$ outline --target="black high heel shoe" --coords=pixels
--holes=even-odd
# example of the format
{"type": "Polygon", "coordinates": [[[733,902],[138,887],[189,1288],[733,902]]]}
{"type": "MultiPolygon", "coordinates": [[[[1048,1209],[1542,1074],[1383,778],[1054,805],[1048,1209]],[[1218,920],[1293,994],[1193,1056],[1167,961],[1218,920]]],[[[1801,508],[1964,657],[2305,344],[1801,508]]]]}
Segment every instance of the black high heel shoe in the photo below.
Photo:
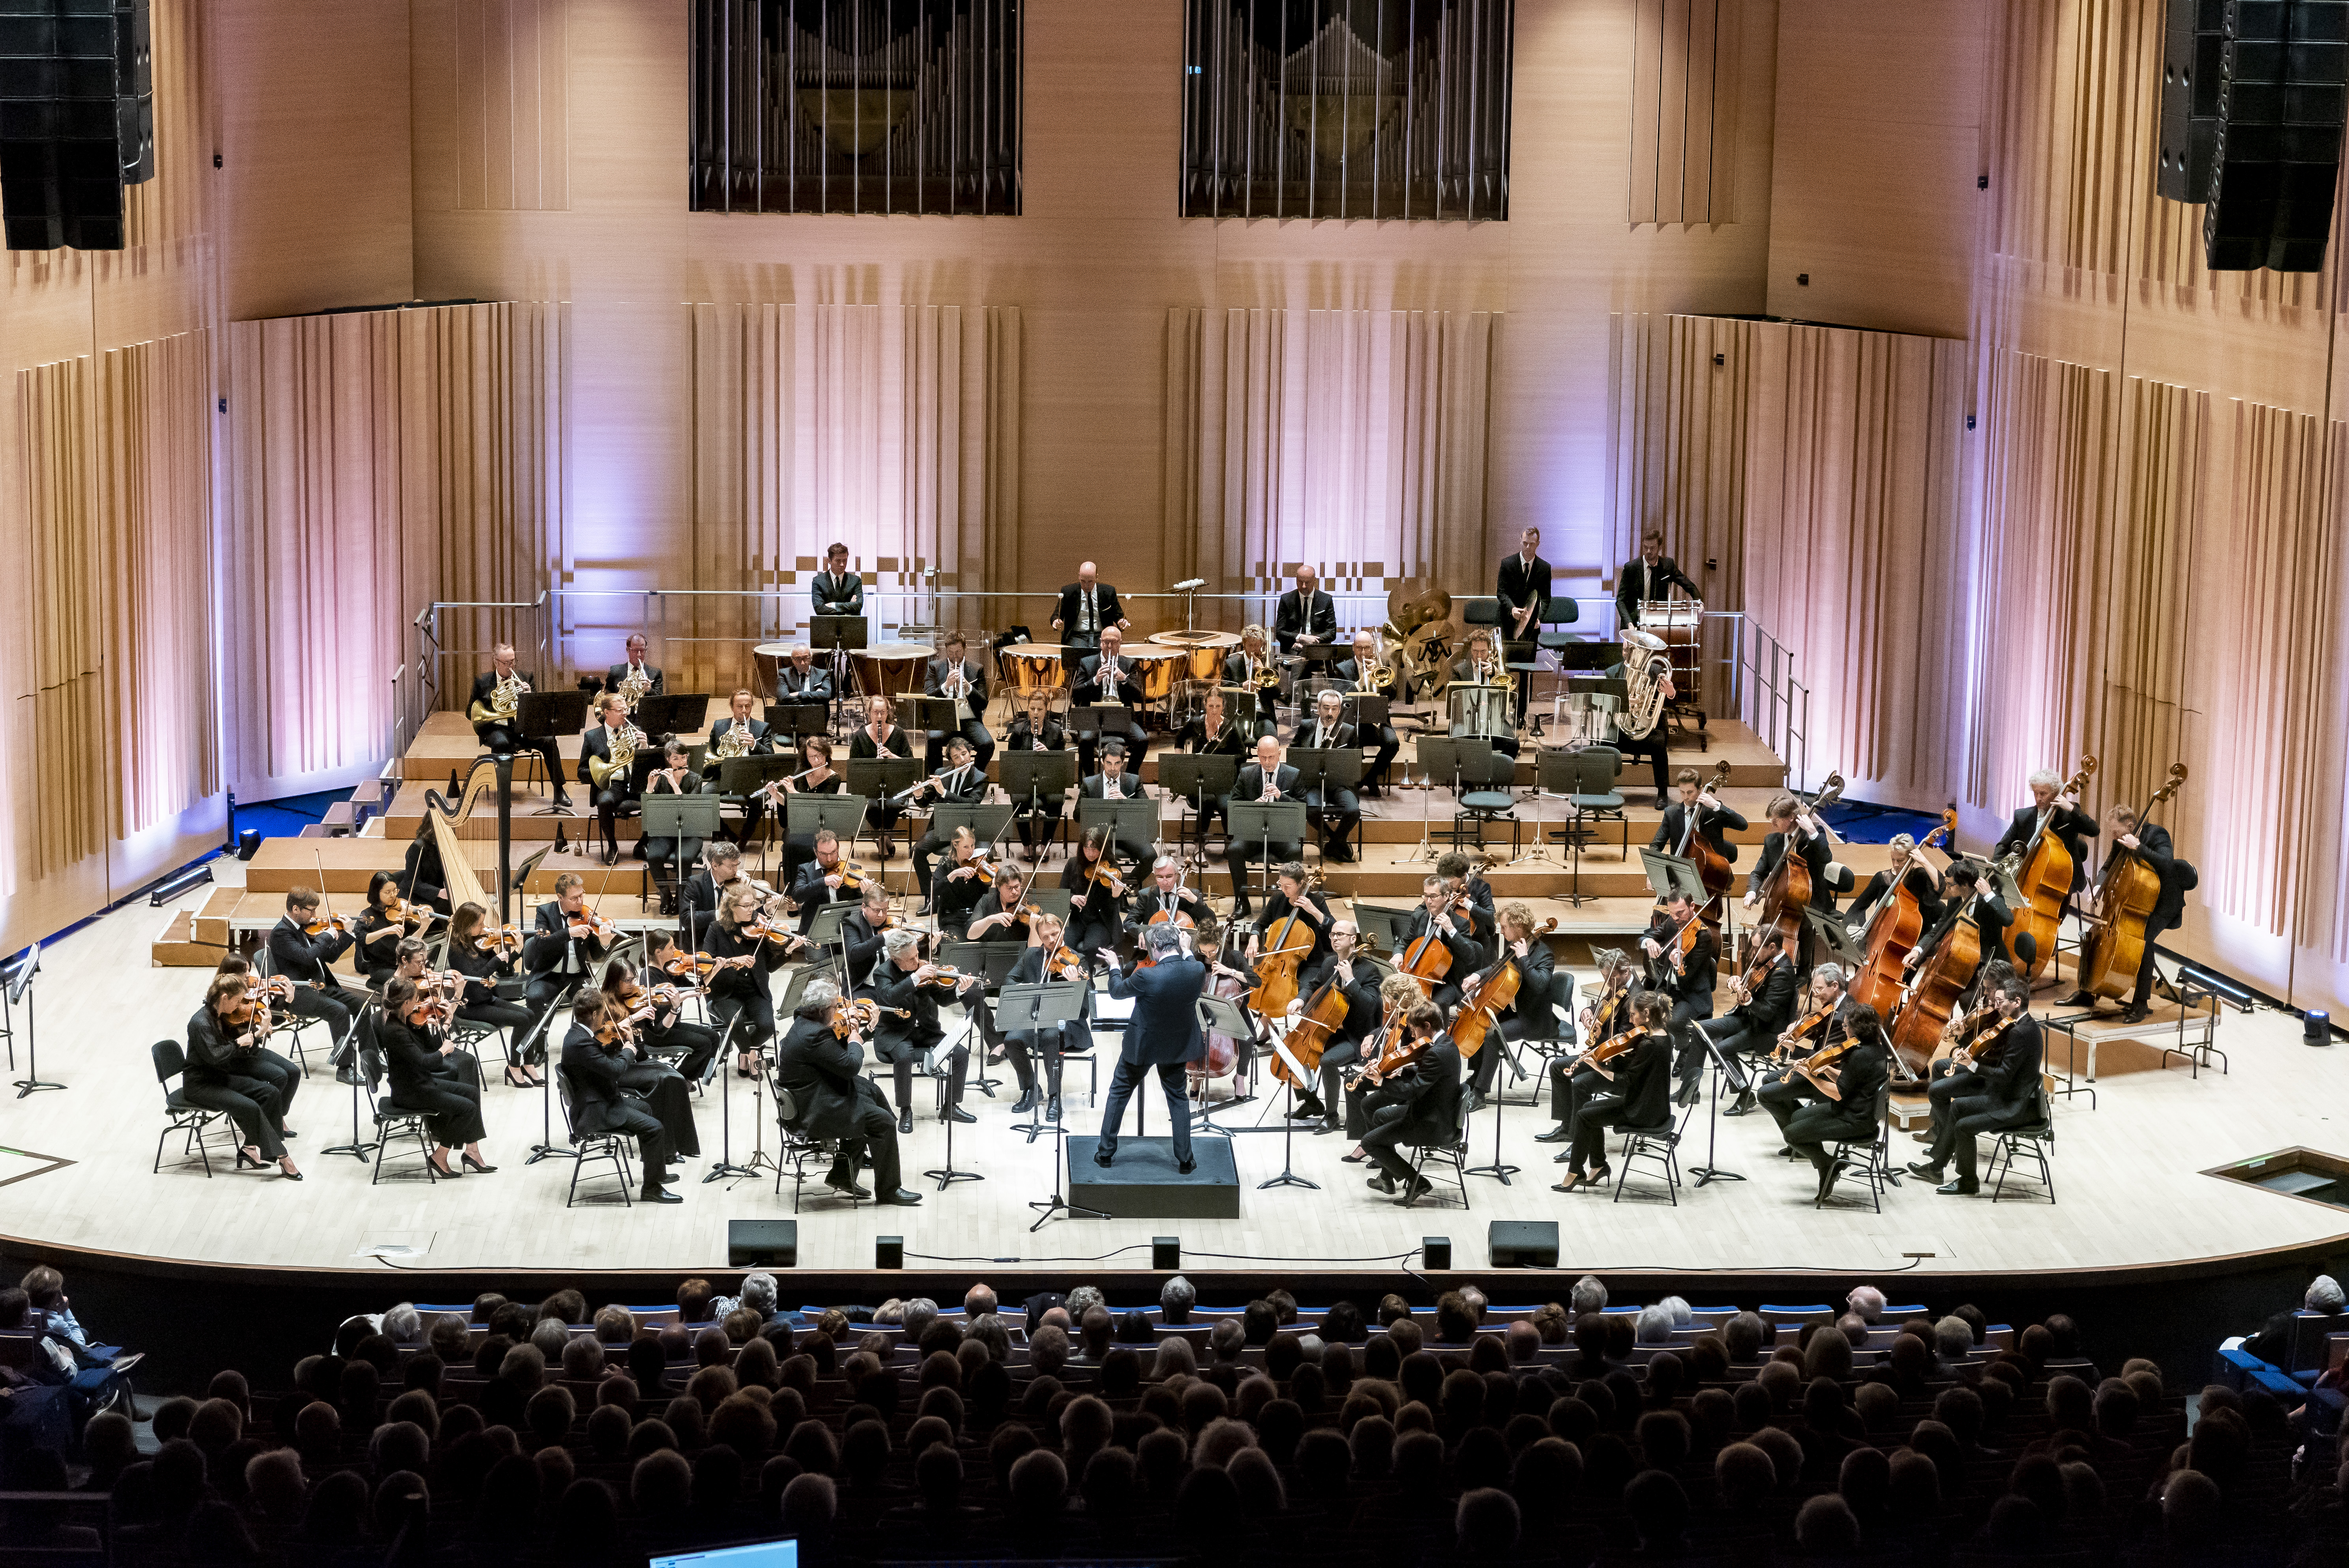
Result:
{"type": "Polygon", "coordinates": [[[493,1173],[498,1168],[480,1161],[469,1153],[460,1155],[461,1165],[467,1169],[482,1174],[493,1173]]]}
{"type": "Polygon", "coordinates": [[[543,1081],[531,1075],[527,1069],[510,1063],[504,1068],[504,1080],[509,1086],[523,1088],[543,1087],[543,1081]]]}
{"type": "Polygon", "coordinates": [[[248,1147],[240,1147],[236,1151],[236,1168],[240,1170],[247,1168],[263,1169],[269,1168],[272,1163],[258,1158],[257,1152],[248,1152],[248,1147]]]}
{"type": "Polygon", "coordinates": [[[296,1169],[287,1169],[281,1164],[279,1168],[279,1173],[282,1179],[298,1181],[304,1180],[304,1174],[296,1169]]]}

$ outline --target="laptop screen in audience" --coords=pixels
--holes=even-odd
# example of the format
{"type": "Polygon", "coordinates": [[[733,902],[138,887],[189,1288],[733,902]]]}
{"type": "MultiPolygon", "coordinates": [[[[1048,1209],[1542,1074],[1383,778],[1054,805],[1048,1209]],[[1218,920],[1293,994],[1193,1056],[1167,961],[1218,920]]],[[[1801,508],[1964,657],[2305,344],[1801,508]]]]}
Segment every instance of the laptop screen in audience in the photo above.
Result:
{"type": "Polygon", "coordinates": [[[650,1558],[648,1568],[798,1568],[799,1554],[796,1538],[785,1538],[650,1558]]]}

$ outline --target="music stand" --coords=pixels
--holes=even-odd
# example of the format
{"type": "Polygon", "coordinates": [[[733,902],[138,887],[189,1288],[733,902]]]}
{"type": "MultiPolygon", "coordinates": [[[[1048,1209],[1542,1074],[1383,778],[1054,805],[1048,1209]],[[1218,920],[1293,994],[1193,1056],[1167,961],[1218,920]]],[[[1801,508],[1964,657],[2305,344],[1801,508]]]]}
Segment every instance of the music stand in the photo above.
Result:
{"type": "Polygon", "coordinates": [[[864,649],[868,644],[868,623],[863,615],[819,615],[810,618],[810,646],[813,651],[837,653],[864,649]]]}
{"type": "MultiPolygon", "coordinates": [[[[996,1000],[994,1016],[999,1033],[1008,1035],[1015,1030],[1040,1031],[1047,1028],[1055,1029],[1081,1017],[1087,987],[1083,982],[1050,981],[1005,986],[996,1000]]],[[[1047,1200],[1031,1200],[1028,1206],[1039,1211],[1039,1219],[1030,1225],[1031,1234],[1050,1220],[1062,1213],[1102,1219],[1113,1218],[1107,1212],[1071,1203],[1063,1195],[1066,1119],[1047,1122],[1055,1138],[1052,1192],[1047,1200]]],[[[1033,1123],[1025,1125],[1031,1145],[1040,1128],[1033,1123]]]]}
{"type": "MultiPolygon", "coordinates": [[[[1072,702],[1065,713],[1065,732],[1072,738],[1091,737],[1097,744],[1106,732],[1112,738],[1127,738],[1133,725],[1133,710],[1117,702],[1080,704],[1072,702]]],[[[1138,755],[1129,758],[1138,768],[1141,759],[1138,755]]]]}
{"type": "Polygon", "coordinates": [[[1355,725],[1359,734],[1366,726],[1373,730],[1392,723],[1392,699],[1388,694],[1373,691],[1350,691],[1341,694],[1346,720],[1355,725]]]}
{"type": "Polygon", "coordinates": [[[1644,871],[1660,905],[1676,896],[1686,896],[1694,901],[1701,910],[1710,899],[1693,861],[1643,846],[1640,853],[1644,871]]]}
{"type": "MultiPolygon", "coordinates": [[[[559,736],[585,733],[590,694],[574,689],[555,691],[531,691],[521,696],[512,730],[517,739],[524,742],[553,742],[559,767],[561,760],[559,736]]],[[[551,804],[533,815],[575,815],[569,807],[551,804]]],[[[565,786],[560,775],[547,780],[550,790],[559,794],[565,786]]]]}
{"type": "Polygon", "coordinates": [[[0,984],[5,984],[6,997],[11,1006],[21,1002],[26,1009],[28,1050],[26,1077],[14,1082],[19,1100],[41,1090],[61,1090],[67,1085],[37,1077],[37,1045],[30,986],[40,967],[41,943],[36,941],[0,968],[0,984]]]}
{"type": "Polygon", "coordinates": [[[1283,759],[1299,771],[1298,788],[1309,795],[1318,789],[1321,794],[1322,833],[1326,836],[1335,810],[1328,798],[1330,787],[1352,790],[1359,786],[1365,766],[1359,748],[1311,748],[1293,745],[1283,759]]]}
{"type": "MultiPolygon", "coordinates": [[[[1229,803],[1230,836],[1235,842],[1244,845],[1253,841],[1259,846],[1265,866],[1264,879],[1259,885],[1258,892],[1268,891],[1271,886],[1271,845],[1275,839],[1303,845],[1308,828],[1305,805],[1293,801],[1243,801],[1235,797],[1229,803]]],[[[1245,1027],[1236,1033],[1248,1033],[1245,1027]]],[[[1236,895],[1246,889],[1235,888],[1236,895]]]]}
{"type": "Polygon", "coordinates": [[[1150,799],[1102,799],[1081,798],[1078,803],[1078,820],[1081,830],[1104,825],[1110,826],[1112,846],[1129,850],[1141,846],[1141,857],[1146,862],[1156,842],[1162,819],[1157,801],[1150,799]]]}
{"type": "Polygon", "coordinates": [[[1835,913],[1806,906],[1803,911],[1804,923],[1815,943],[1813,963],[1819,961],[1818,954],[1822,951],[1843,968],[1847,976],[1866,968],[1866,953],[1855,941],[1848,929],[1835,913]]]}
{"type": "MultiPolygon", "coordinates": [[[[1197,861],[1204,869],[1206,862],[1205,840],[1206,832],[1204,805],[1206,796],[1227,797],[1236,784],[1239,759],[1224,753],[1191,753],[1169,751],[1162,753],[1158,759],[1159,783],[1167,793],[1188,800],[1198,823],[1197,861]]],[[[1183,828],[1178,819],[1178,836],[1183,828]]]]}
{"type": "MultiPolygon", "coordinates": [[[[880,803],[912,787],[924,777],[919,762],[910,757],[884,756],[868,758],[850,758],[844,767],[849,794],[880,803]]],[[[892,806],[885,809],[902,812],[903,806],[892,806]]]]}
{"type": "Polygon", "coordinates": [[[764,722],[769,725],[771,743],[776,736],[804,737],[828,733],[830,729],[830,702],[789,702],[769,701],[764,708],[764,722]]]}
{"type": "Polygon", "coordinates": [[[682,735],[705,729],[710,695],[704,693],[648,695],[638,701],[631,721],[657,744],[663,732],[682,735]]]}
{"type": "MultiPolygon", "coordinates": [[[[1243,1008],[1237,1000],[1202,994],[1194,1004],[1202,1033],[1217,1032],[1256,1044],[1261,1041],[1255,1016],[1243,1008]]],[[[1233,1130],[1217,1125],[1212,1119],[1217,1109],[1202,1103],[1196,1115],[1201,1132],[1221,1135],[1228,1139],[1234,1136],[1233,1130]]],[[[1236,1107],[1255,1096],[1237,1095],[1224,1108],[1236,1107]]]]}
{"type": "Polygon", "coordinates": [[[1259,1190],[1275,1187],[1292,1186],[1319,1190],[1319,1184],[1294,1174],[1292,1167],[1293,1135],[1299,1085],[1313,1078],[1301,1063],[1288,1049],[1285,1034],[1268,1038],[1268,1048],[1289,1069],[1286,1079],[1289,1091],[1288,1111],[1282,1123],[1284,1159],[1283,1168],[1277,1176],[1258,1184],[1259,1190]]]}
{"type": "Polygon", "coordinates": [[[685,838],[696,838],[705,843],[717,839],[720,833],[721,799],[715,794],[674,794],[664,793],[645,795],[641,802],[641,835],[646,837],[665,837],[672,840],[672,873],[681,884],[684,872],[682,848],[685,838]]]}
{"type": "Polygon", "coordinates": [[[955,829],[967,826],[970,829],[978,845],[985,849],[1000,837],[1012,820],[1015,807],[1008,804],[943,802],[934,808],[931,817],[931,831],[942,838],[947,838],[955,829]]]}
{"type": "Polygon", "coordinates": [[[1708,1111],[1708,1148],[1705,1165],[1691,1168],[1694,1187],[1701,1187],[1713,1180],[1744,1181],[1743,1175],[1717,1166],[1717,1124],[1719,1117],[1719,1103],[1725,1080],[1734,1094],[1743,1096],[1752,1085],[1741,1064],[1721,1051],[1718,1042],[1694,1021],[1686,1026],[1694,1033],[1715,1066],[1708,1111]]]}
{"type": "Polygon", "coordinates": [[[853,793],[833,794],[790,794],[785,799],[786,834],[806,833],[811,836],[828,828],[844,843],[852,843],[861,828],[870,800],[865,794],[853,793]]]}
{"type": "Polygon", "coordinates": [[[1028,751],[999,750],[996,757],[1001,785],[1015,806],[1024,803],[1032,816],[1048,795],[1057,802],[1076,786],[1076,757],[1066,748],[1055,751],[1028,751]]]}
{"type": "Polygon", "coordinates": [[[763,793],[769,784],[802,771],[796,754],[745,755],[719,761],[715,792],[721,801],[729,801],[743,806],[747,826],[750,799],[763,793]]]}
{"type": "Polygon", "coordinates": [[[1351,904],[1350,910],[1359,936],[1365,946],[1379,945],[1389,954],[1399,954],[1408,940],[1408,929],[1416,911],[1410,909],[1401,909],[1362,903],[1357,898],[1351,904]]]}

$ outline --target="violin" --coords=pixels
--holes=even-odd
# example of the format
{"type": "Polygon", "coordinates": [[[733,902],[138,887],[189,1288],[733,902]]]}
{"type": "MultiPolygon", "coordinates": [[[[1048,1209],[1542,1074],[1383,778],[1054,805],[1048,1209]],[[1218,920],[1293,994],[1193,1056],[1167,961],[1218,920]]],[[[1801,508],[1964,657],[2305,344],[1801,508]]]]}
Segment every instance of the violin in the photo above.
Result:
{"type": "Polygon", "coordinates": [[[877,1027],[880,1011],[878,1003],[869,998],[853,999],[843,997],[836,1005],[831,1025],[835,1036],[844,1040],[857,1034],[869,1032],[877,1027]]]}
{"type": "Polygon", "coordinates": [[[599,940],[608,940],[616,933],[616,927],[592,909],[583,905],[581,911],[564,918],[566,929],[574,936],[593,938],[599,940]],[[585,926],[585,929],[582,931],[572,929],[585,926]]]}
{"type": "Polygon", "coordinates": [[[1857,1046],[1859,1041],[1857,1035],[1847,1035],[1845,1039],[1816,1052],[1795,1067],[1795,1073],[1811,1084],[1819,1093],[1831,1101],[1841,1101],[1841,1092],[1837,1081],[1839,1060],[1857,1046]]]}
{"type": "Polygon", "coordinates": [[[954,966],[935,965],[931,975],[919,984],[951,990],[958,988],[963,981],[972,977],[954,966]]]}
{"type": "Polygon", "coordinates": [[[1615,1075],[1607,1064],[1624,1054],[1646,1037],[1648,1031],[1643,1027],[1635,1026],[1603,1041],[1585,1054],[1577,1067],[1588,1067],[1611,1081],[1615,1075]]]}
{"type": "Polygon", "coordinates": [[[295,989],[292,981],[280,975],[264,979],[257,975],[247,975],[248,992],[256,1002],[291,1003],[295,996],[295,989]]]}
{"type": "Polygon", "coordinates": [[[675,978],[705,979],[715,971],[720,962],[706,952],[686,953],[680,950],[661,961],[657,966],[662,971],[675,978]]]}
{"type": "Polygon", "coordinates": [[[1358,1072],[1353,1080],[1355,1085],[1377,1085],[1416,1061],[1428,1049],[1436,1035],[1412,1037],[1407,1030],[1405,1016],[1399,1014],[1384,1027],[1370,1066],[1358,1072]]]}
{"type": "MultiPolygon", "coordinates": [[[[1835,1012],[1835,1004],[1830,1004],[1812,1011],[1797,1021],[1783,1033],[1770,1054],[1770,1060],[1775,1063],[1783,1063],[1788,1060],[1792,1052],[1805,1041],[1822,1030],[1835,1012]]],[[[1843,1048],[1839,1044],[1836,1049],[1838,1055],[1843,1048]]]]}
{"type": "Polygon", "coordinates": [[[1082,979],[1084,961],[1081,955],[1070,947],[1062,946],[1048,956],[1045,964],[1047,975],[1051,978],[1064,980],[1082,979]]]}
{"type": "Polygon", "coordinates": [[[305,924],[302,929],[305,935],[316,937],[332,931],[337,934],[347,934],[347,925],[342,916],[328,914],[305,924]]]}
{"type": "Polygon", "coordinates": [[[1100,887],[1112,898],[1121,899],[1125,896],[1126,887],[1121,876],[1106,856],[1092,864],[1086,875],[1087,882],[1100,887]]]}
{"type": "Polygon", "coordinates": [[[518,953],[523,943],[523,937],[517,927],[510,924],[493,929],[486,929],[475,934],[472,941],[480,951],[518,953]]]}

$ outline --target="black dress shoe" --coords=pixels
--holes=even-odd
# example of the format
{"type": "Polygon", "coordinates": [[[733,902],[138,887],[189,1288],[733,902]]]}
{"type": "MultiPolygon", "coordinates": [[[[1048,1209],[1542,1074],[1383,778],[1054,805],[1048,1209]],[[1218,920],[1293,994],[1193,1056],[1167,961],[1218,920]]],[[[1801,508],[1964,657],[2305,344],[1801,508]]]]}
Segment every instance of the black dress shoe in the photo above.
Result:
{"type": "Polygon", "coordinates": [[[1722,1113],[1725,1116],[1741,1116],[1750,1114],[1758,1108],[1758,1103],[1752,1092],[1748,1091],[1740,1094],[1734,1103],[1722,1113]]]}
{"type": "Polygon", "coordinates": [[[1323,1122],[1310,1129],[1312,1136],[1320,1137],[1338,1133],[1342,1129],[1340,1125],[1337,1120],[1331,1119],[1323,1122]]]}
{"type": "Polygon", "coordinates": [[[1834,1190],[1841,1170],[1840,1165],[1830,1165],[1819,1177],[1816,1201],[1824,1201],[1834,1190]]]}
{"type": "Polygon", "coordinates": [[[843,1168],[836,1168],[825,1178],[825,1185],[845,1196],[859,1199],[869,1199],[872,1193],[854,1180],[853,1173],[843,1168]]]}
{"type": "Polygon", "coordinates": [[[1367,1179],[1366,1185],[1370,1188],[1388,1195],[1394,1195],[1397,1190],[1396,1183],[1392,1176],[1383,1172],[1367,1179]]]}
{"type": "Polygon", "coordinates": [[[877,1204],[902,1206],[915,1206],[923,1202],[923,1195],[914,1190],[900,1188],[892,1192],[880,1194],[874,1200],[877,1204]]]}
{"type": "Polygon", "coordinates": [[[639,1201],[657,1204],[674,1205],[682,1204],[686,1199],[681,1196],[660,1188],[651,1191],[639,1194],[639,1201]]]}
{"type": "Polygon", "coordinates": [[[913,1114],[910,1107],[902,1111],[899,1117],[898,1129],[901,1136],[910,1136],[913,1131],[913,1114]]]}
{"type": "Polygon", "coordinates": [[[2134,1024],[2146,1022],[2149,1015],[2149,1010],[2145,1007],[2133,1005],[2124,1011],[2119,1021],[2125,1024],[2134,1024]]]}
{"type": "Polygon", "coordinates": [[[1016,1116],[1028,1114],[1035,1108],[1037,1095],[1034,1088],[1030,1087],[1023,1090],[1019,1098],[1011,1108],[1011,1113],[1016,1116]]]}
{"type": "Polygon", "coordinates": [[[1048,1124],[1058,1124],[1061,1118],[1061,1098],[1057,1094],[1050,1097],[1046,1108],[1046,1117],[1048,1124]]]}
{"type": "Polygon", "coordinates": [[[1976,1179],[1966,1177],[1960,1177],[1935,1188],[1938,1193],[1945,1195],[1971,1195],[1979,1192],[1979,1184],[1976,1179]]]}
{"type": "Polygon", "coordinates": [[[1097,1166],[1105,1168],[1111,1168],[1113,1164],[1114,1149],[1105,1147],[1098,1147],[1092,1158],[1097,1166]]]}
{"type": "Polygon", "coordinates": [[[1536,1135],[1535,1141],[1541,1143],[1555,1143],[1568,1140],[1571,1135],[1571,1130],[1566,1124],[1560,1123],[1550,1130],[1536,1135]]]}
{"type": "Polygon", "coordinates": [[[1295,1107],[1288,1113],[1289,1119],[1307,1120],[1324,1119],[1327,1112],[1316,1096],[1307,1096],[1299,1099],[1295,1107]]]}
{"type": "MultiPolygon", "coordinates": [[[[1700,1103],[1702,1096],[1700,1090],[1693,1085],[1681,1089],[1675,1096],[1674,1104],[1681,1107],[1692,1107],[1700,1103]]],[[[1733,1115],[1739,1114],[1733,1110],[1725,1114],[1733,1115]]]]}
{"type": "Polygon", "coordinates": [[[1909,1175],[1938,1185],[1944,1179],[1944,1172],[1940,1165],[1930,1162],[1911,1162],[1905,1167],[1909,1175]]]}
{"type": "Polygon", "coordinates": [[[1433,1183],[1423,1177],[1414,1177],[1403,1192],[1401,1201],[1406,1206],[1433,1190],[1433,1183]]]}
{"type": "Polygon", "coordinates": [[[2085,990],[2076,990],[2064,999],[2060,1005],[2094,1007],[2097,1000],[2095,994],[2085,990]]]}
{"type": "Polygon", "coordinates": [[[1176,1168],[1178,1174],[1185,1176],[1193,1173],[1196,1168],[1195,1158],[1188,1158],[1177,1159],[1176,1168]]]}
{"type": "Polygon", "coordinates": [[[941,1119],[964,1124],[974,1124],[977,1120],[976,1116],[958,1106],[948,1106],[941,1119]]]}

